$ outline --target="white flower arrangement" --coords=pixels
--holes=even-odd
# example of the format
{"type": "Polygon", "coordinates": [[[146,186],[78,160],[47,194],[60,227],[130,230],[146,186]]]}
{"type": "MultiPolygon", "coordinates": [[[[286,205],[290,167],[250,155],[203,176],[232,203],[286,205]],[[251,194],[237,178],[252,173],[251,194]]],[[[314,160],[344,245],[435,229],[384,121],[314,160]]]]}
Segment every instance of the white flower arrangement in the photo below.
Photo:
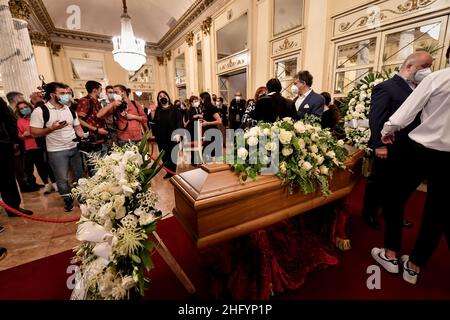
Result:
{"type": "Polygon", "coordinates": [[[368,128],[368,117],[370,110],[372,90],[377,85],[390,78],[392,73],[387,72],[383,74],[377,73],[371,73],[358,83],[348,94],[347,101],[341,108],[345,113],[344,121],[346,122],[345,131],[347,137],[346,142],[351,145],[359,149],[364,150],[368,153],[371,151],[368,145],[371,135],[370,128],[368,128]]]}
{"type": "Polygon", "coordinates": [[[330,195],[329,181],[335,168],[345,168],[343,161],[347,154],[343,140],[337,141],[328,129],[323,131],[318,122],[319,118],[309,117],[305,120],[295,122],[289,117],[272,124],[260,123],[255,127],[247,130],[243,137],[243,141],[238,141],[239,148],[235,151],[237,156],[232,164],[233,169],[238,173],[244,182],[249,178],[256,179],[261,170],[270,162],[268,157],[278,157],[279,163],[277,175],[281,180],[283,185],[288,186],[291,193],[298,188],[306,194],[313,193],[319,186],[324,196],[330,195]],[[250,133],[258,132],[263,133],[269,128],[272,135],[259,138],[250,133]],[[257,144],[256,140],[260,141],[259,152],[254,150],[257,144]]]}
{"type": "Polygon", "coordinates": [[[81,279],[73,293],[74,299],[101,300],[118,300],[129,299],[136,294],[143,296],[149,282],[143,274],[154,266],[148,252],[153,250],[154,244],[147,235],[155,230],[157,222],[162,218],[162,212],[156,209],[158,198],[154,192],[150,190],[151,181],[158,173],[163,168],[157,164],[161,161],[162,155],[151,165],[151,159],[148,159],[148,144],[145,136],[139,146],[114,147],[112,153],[103,158],[91,159],[97,170],[95,175],[89,179],[81,179],[78,186],[73,191],[73,196],[79,201],[82,215],[78,226],[77,239],[82,242],[75,250],[74,263],[81,262],[80,271],[81,279]]]}

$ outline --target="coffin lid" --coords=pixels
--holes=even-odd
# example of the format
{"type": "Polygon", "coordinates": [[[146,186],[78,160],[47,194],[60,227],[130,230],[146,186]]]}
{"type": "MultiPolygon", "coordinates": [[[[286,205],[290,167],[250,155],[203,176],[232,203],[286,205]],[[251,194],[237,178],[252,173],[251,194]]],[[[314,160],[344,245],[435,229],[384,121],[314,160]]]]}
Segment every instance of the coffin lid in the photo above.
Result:
{"type": "MultiPolygon", "coordinates": [[[[172,184],[177,188],[180,189],[197,210],[203,207],[217,206],[221,203],[226,203],[249,197],[262,190],[267,191],[271,189],[278,189],[280,186],[280,179],[275,176],[258,176],[255,182],[251,178],[245,182],[241,181],[237,173],[234,172],[228,164],[211,164],[203,165],[197,169],[179,174],[171,179],[172,184]]],[[[349,151],[349,157],[345,163],[348,168],[352,168],[359,157],[355,155],[365,152],[351,147],[346,147],[349,151]]]]}

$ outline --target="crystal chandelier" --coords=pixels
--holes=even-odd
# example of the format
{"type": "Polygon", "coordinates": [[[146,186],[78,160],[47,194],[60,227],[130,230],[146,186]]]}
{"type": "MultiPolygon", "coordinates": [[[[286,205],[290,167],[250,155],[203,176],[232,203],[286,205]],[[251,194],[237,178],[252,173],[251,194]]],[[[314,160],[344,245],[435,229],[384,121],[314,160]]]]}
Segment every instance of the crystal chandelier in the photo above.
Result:
{"type": "Polygon", "coordinates": [[[121,17],[121,35],[113,37],[112,42],[113,42],[114,50],[112,51],[115,61],[123,67],[123,68],[131,73],[135,72],[141,68],[146,62],[145,41],[141,39],[135,38],[131,22],[131,18],[128,14],[127,9],[126,0],[123,0],[123,13],[121,17]]]}

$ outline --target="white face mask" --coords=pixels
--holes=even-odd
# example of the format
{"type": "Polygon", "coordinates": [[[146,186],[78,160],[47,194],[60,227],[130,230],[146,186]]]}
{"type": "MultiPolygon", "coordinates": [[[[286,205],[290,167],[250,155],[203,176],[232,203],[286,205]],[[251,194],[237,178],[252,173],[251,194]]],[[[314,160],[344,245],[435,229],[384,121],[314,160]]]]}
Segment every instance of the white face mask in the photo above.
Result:
{"type": "Polygon", "coordinates": [[[298,95],[299,91],[298,87],[294,84],[293,84],[291,88],[291,92],[294,96],[298,95]]]}
{"type": "Polygon", "coordinates": [[[414,81],[417,83],[419,83],[429,75],[432,73],[432,72],[431,68],[426,68],[417,71],[414,76],[414,81]]]}
{"type": "Polygon", "coordinates": [[[236,102],[240,102],[241,98],[240,96],[236,96],[236,98],[235,96],[236,102]]]}
{"type": "Polygon", "coordinates": [[[193,106],[196,108],[198,108],[200,106],[200,102],[196,101],[198,102],[194,102],[193,106]]]}

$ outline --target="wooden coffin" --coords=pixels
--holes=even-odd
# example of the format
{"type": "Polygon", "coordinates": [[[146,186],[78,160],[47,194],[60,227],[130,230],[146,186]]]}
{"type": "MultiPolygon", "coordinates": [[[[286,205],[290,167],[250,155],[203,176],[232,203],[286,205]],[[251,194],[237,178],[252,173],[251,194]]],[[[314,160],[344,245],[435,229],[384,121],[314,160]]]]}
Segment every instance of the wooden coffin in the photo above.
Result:
{"type": "Polygon", "coordinates": [[[175,188],[175,208],[173,212],[175,216],[195,243],[198,249],[203,249],[250,233],[269,226],[288,218],[304,213],[313,209],[347,196],[353,189],[361,175],[362,160],[364,152],[352,148],[346,162],[347,170],[336,170],[330,185],[332,192],[330,196],[325,198],[320,192],[308,195],[299,192],[289,195],[287,189],[282,187],[280,179],[275,176],[259,176],[255,182],[251,180],[244,183],[240,180],[237,174],[232,171],[228,165],[223,164],[205,165],[200,168],[180,174],[172,178],[171,181],[175,188]]]}

